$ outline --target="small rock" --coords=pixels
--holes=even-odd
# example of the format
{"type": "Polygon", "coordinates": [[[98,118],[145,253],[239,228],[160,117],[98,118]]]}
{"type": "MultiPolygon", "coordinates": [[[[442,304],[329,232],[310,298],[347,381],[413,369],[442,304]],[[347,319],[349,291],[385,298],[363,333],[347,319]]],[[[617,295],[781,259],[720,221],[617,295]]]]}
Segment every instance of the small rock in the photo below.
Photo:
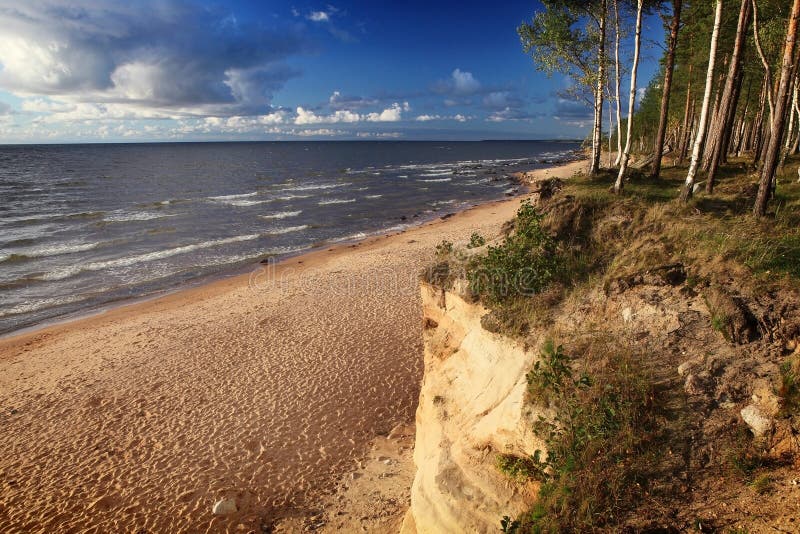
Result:
{"type": "Polygon", "coordinates": [[[234,513],[238,511],[235,499],[221,499],[215,503],[212,509],[212,513],[215,515],[226,515],[234,513]]]}
{"type": "Polygon", "coordinates": [[[387,466],[392,464],[393,463],[391,459],[387,458],[388,459],[383,460],[383,464],[387,465],[387,466]]]}
{"type": "Polygon", "coordinates": [[[383,456],[378,456],[377,459],[377,461],[382,462],[386,462],[384,461],[389,460],[389,457],[383,456]]]}
{"type": "Polygon", "coordinates": [[[633,310],[629,307],[628,307],[622,310],[622,316],[625,323],[628,323],[632,321],[634,314],[633,315],[633,310]]]}
{"type": "Polygon", "coordinates": [[[361,473],[355,472],[354,472],[350,474],[350,478],[353,480],[360,478],[362,476],[361,473]]]}
{"type": "Polygon", "coordinates": [[[688,374],[684,385],[684,389],[687,394],[692,395],[700,395],[706,393],[706,385],[702,379],[696,375],[692,374],[688,374]]]}
{"type": "Polygon", "coordinates": [[[687,361],[680,364],[677,369],[678,375],[682,377],[686,375],[691,367],[693,362],[687,361]]]}
{"type": "Polygon", "coordinates": [[[744,421],[750,428],[756,437],[760,437],[771,431],[774,422],[756,406],[751,404],[741,410],[741,416],[744,421]]]}

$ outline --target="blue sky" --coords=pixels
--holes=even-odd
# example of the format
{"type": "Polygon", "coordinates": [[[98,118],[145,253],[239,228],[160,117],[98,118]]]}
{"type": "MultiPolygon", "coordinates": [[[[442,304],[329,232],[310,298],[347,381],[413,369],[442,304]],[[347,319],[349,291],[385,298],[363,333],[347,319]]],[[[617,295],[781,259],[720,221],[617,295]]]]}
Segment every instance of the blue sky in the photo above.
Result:
{"type": "MultiPolygon", "coordinates": [[[[536,2],[269,2],[261,0],[214,2],[195,0],[0,0],[0,143],[336,139],[532,139],[585,137],[592,117],[587,106],[561,98],[559,94],[569,83],[557,75],[551,78],[535,71],[531,59],[523,54],[515,29],[541,6],[536,2]]],[[[646,44],[641,72],[642,88],[654,74],[660,49],[646,44]]],[[[653,15],[645,20],[645,36],[652,41],[661,40],[661,21],[653,15]]]]}

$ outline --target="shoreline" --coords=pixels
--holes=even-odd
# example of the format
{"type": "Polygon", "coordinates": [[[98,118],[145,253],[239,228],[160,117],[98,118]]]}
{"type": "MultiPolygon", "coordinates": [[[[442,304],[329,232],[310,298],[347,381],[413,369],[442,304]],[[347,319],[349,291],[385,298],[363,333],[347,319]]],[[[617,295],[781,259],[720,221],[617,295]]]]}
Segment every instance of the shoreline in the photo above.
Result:
{"type": "MultiPolygon", "coordinates": [[[[232,279],[248,277],[264,263],[255,262],[230,268],[183,282],[175,287],[156,291],[141,296],[124,297],[101,304],[72,312],[0,334],[0,352],[5,342],[21,336],[34,335],[42,331],[67,325],[112,313],[121,308],[143,305],[178,294],[217,284],[232,279]]],[[[529,196],[528,190],[522,190],[515,195],[464,206],[454,211],[436,215],[413,224],[399,231],[389,232],[378,230],[364,237],[337,242],[319,244],[282,257],[271,264],[278,265],[289,263],[307,256],[312,260],[320,253],[335,253],[388,237],[402,235],[428,225],[443,221],[455,215],[487,205],[511,201],[529,196]]],[[[510,174],[520,188],[525,188],[524,178],[527,174],[544,176],[551,171],[556,172],[563,167],[570,166],[585,159],[584,156],[556,163],[549,167],[510,174]]]]}
{"type": "MultiPolygon", "coordinates": [[[[31,532],[65,529],[184,531],[255,529],[318,504],[368,451],[373,439],[414,418],[422,370],[418,273],[442,239],[464,241],[473,231],[495,236],[528,194],[486,203],[388,235],[374,236],[355,243],[339,243],[244,273],[77,319],[0,339],[0,413],[10,438],[0,445],[0,471],[16,484],[0,495],[0,530],[26,524],[31,532]],[[238,511],[225,517],[211,514],[212,505],[220,498],[234,499],[238,511]]],[[[532,172],[542,177],[568,177],[586,165],[583,160],[532,172]]]]}
{"type": "MultiPolygon", "coordinates": [[[[188,280],[173,288],[160,290],[144,295],[132,297],[125,297],[83,310],[76,311],[38,323],[0,334],[0,351],[3,347],[3,342],[12,340],[16,337],[39,333],[43,330],[68,325],[112,313],[122,308],[144,305],[182,293],[204,288],[236,279],[240,282],[245,278],[249,278],[254,271],[266,264],[262,261],[228,268],[216,273],[208,274],[192,280],[188,280]]],[[[308,257],[309,261],[313,261],[324,253],[341,253],[349,249],[390,237],[397,236],[431,224],[444,221],[457,214],[491,204],[508,201],[526,196],[528,192],[522,192],[513,196],[483,202],[463,207],[455,211],[434,216],[398,231],[387,232],[380,230],[365,237],[311,246],[304,250],[289,254],[269,264],[277,267],[298,260],[298,263],[305,263],[304,258],[308,257]]]]}

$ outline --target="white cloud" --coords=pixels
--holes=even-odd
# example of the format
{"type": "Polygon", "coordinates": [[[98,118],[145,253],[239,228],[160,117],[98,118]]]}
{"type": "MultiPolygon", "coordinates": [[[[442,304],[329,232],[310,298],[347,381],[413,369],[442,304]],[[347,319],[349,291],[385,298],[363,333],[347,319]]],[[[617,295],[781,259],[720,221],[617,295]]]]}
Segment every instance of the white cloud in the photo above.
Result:
{"type": "Polygon", "coordinates": [[[471,72],[463,71],[457,68],[452,72],[452,78],[455,92],[459,94],[470,94],[479,90],[481,86],[480,82],[473,76],[471,72]]]}
{"type": "Polygon", "coordinates": [[[320,129],[306,130],[292,130],[290,135],[305,136],[307,137],[312,136],[336,136],[346,134],[346,132],[341,130],[336,130],[325,128],[320,129]]]}
{"type": "Polygon", "coordinates": [[[474,118],[474,117],[461,114],[457,114],[452,116],[432,115],[421,115],[415,118],[416,121],[423,122],[438,120],[448,120],[460,122],[465,122],[474,118]]]}
{"type": "Polygon", "coordinates": [[[302,107],[297,107],[296,112],[296,117],[293,124],[300,125],[325,124],[328,123],[355,123],[362,120],[362,116],[356,113],[346,110],[338,110],[329,115],[319,115],[310,110],[307,110],[302,107]]]}
{"type": "Polygon", "coordinates": [[[361,114],[348,110],[338,110],[328,115],[318,114],[311,110],[308,110],[302,107],[297,107],[294,124],[299,125],[327,124],[340,123],[355,123],[364,121],[369,122],[396,122],[402,120],[402,113],[411,109],[409,104],[406,102],[402,104],[395,103],[390,107],[379,112],[374,112],[366,114],[361,114]]]}
{"type": "MultiPolygon", "coordinates": [[[[272,29],[257,24],[238,24],[232,14],[219,10],[211,10],[183,0],[138,0],[132,3],[109,0],[28,0],[21,2],[0,0],[0,87],[22,97],[47,97],[74,104],[117,105],[169,116],[259,113],[268,107],[273,95],[290,78],[299,74],[284,63],[287,58],[306,49],[306,42],[295,25],[272,29]]],[[[38,105],[39,113],[49,112],[38,105]]]]}
{"type": "Polygon", "coordinates": [[[408,102],[404,102],[402,106],[397,103],[393,103],[391,107],[386,109],[379,113],[371,113],[366,116],[366,120],[372,122],[396,122],[402,120],[402,111],[410,111],[410,106],[408,102]]]}
{"type": "Polygon", "coordinates": [[[362,138],[395,139],[404,137],[401,132],[357,132],[355,137],[362,138]]]}
{"type": "Polygon", "coordinates": [[[310,20],[317,22],[326,22],[330,20],[329,13],[322,11],[313,11],[306,17],[310,20]]]}

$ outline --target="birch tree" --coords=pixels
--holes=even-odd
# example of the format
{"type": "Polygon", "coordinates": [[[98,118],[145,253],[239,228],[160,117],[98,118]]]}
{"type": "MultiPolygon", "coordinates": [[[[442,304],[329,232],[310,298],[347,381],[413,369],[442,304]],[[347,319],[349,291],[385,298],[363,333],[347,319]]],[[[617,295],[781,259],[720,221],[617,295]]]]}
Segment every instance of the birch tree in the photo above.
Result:
{"type": "MultiPolygon", "coordinates": [[[[620,38],[621,40],[620,28],[619,9],[618,0],[613,0],[613,4],[615,25],[615,101],[617,124],[617,154],[614,162],[614,166],[619,166],[622,155],[622,135],[621,112],[621,78],[620,55],[620,38]]],[[[608,135],[611,136],[610,130],[608,135]]]]}
{"type": "Polygon", "coordinates": [[[531,23],[524,23],[517,28],[524,51],[531,56],[537,69],[551,75],[556,72],[569,76],[578,88],[577,93],[582,88],[592,94],[593,115],[591,173],[596,173],[600,166],[602,130],[602,117],[606,63],[605,50],[607,11],[607,0],[596,2],[587,2],[579,0],[541,0],[544,9],[536,12],[531,23]]]}
{"type": "Polygon", "coordinates": [[[714,21],[709,52],[709,59],[700,117],[696,135],[694,140],[691,159],[689,168],[681,196],[682,201],[687,201],[692,198],[695,179],[703,145],[708,118],[710,101],[711,97],[718,40],[723,6],[723,0],[716,0],[714,21]]]}
{"type": "Polygon", "coordinates": [[[624,179],[627,169],[629,161],[631,146],[633,117],[635,104],[637,77],[641,40],[641,29],[642,15],[644,0],[638,0],[637,5],[634,55],[631,72],[630,88],[628,110],[628,116],[626,132],[626,141],[621,160],[617,179],[614,185],[614,194],[620,194],[624,186],[624,179]]]}

